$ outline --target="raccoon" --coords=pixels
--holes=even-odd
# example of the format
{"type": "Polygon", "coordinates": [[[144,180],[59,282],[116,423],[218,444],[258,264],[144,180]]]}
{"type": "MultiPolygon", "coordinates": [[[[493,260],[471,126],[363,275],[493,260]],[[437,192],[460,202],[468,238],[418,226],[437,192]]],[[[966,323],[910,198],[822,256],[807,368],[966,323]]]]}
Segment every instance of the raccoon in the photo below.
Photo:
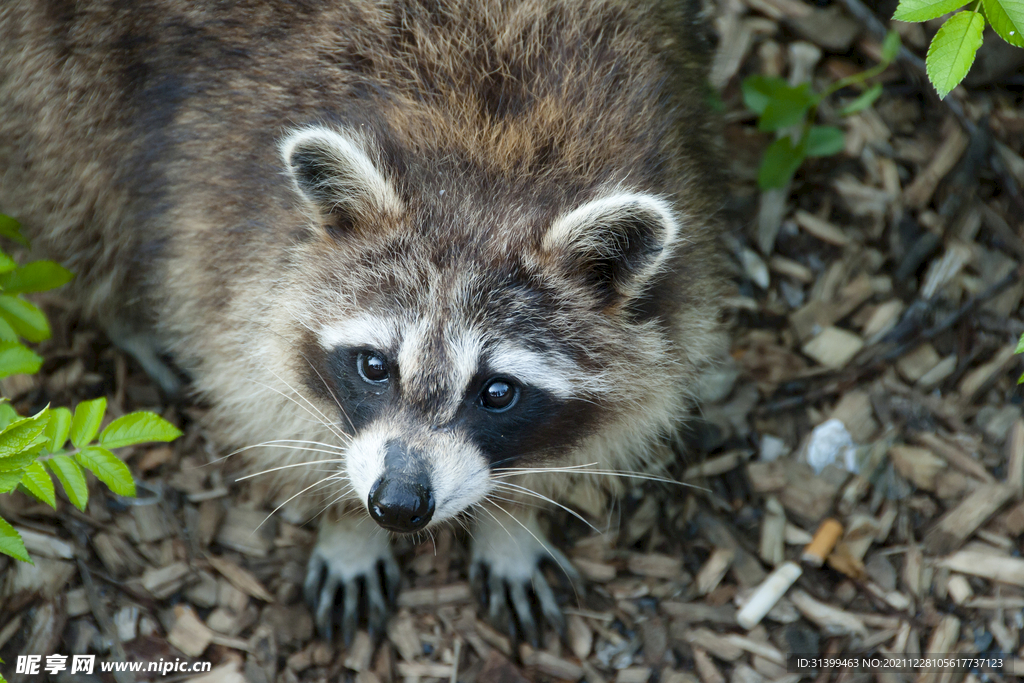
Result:
{"type": "Polygon", "coordinates": [[[543,537],[531,504],[557,500],[567,486],[592,485],[587,470],[634,472],[678,429],[714,343],[721,299],[715,235],[720,176],[706,104],[703,29],[687,2],[591,0],[247,0],[218,3],[177,0],[6,0],[0,8],[0,209],[21,219],[37,247],[79,274],[72,288],[79,303],[170,392],[179,388],[179,376],[162,361],[169,356],[210,408],[209,428],[224,448],[249,447],[254,470],[272,472],[290,492],[326,505],[304,589],[324,635],[340,628],[347,640],[361,622],[380,633],[400,578],[391,539],[455,521],[472,527],[471,571],[490,617],[528,639],[563,620],[540,564],[551,561],[573,576],[572,564],[543,537]]]}

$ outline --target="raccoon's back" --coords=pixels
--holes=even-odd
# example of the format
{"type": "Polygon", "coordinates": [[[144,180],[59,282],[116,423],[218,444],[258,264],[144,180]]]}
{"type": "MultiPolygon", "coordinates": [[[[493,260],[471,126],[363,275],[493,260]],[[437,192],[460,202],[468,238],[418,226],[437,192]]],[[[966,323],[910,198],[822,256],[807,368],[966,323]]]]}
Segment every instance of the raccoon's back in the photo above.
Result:
{"type": "Polygon", "coordinates": [[[24,220],[38,247],[75,269],[90,308],[112,294],[137,293],[140,284],[161,287],[168,259],[183,259],[200,289],[226,289],[242,265],[280,251],[295,202],[283,178],[276,145],[286,128],[316,122],[369,130],[408,185],[439,169],[474,181],[511,203],[548,191],[567,196],[599,183],[628,179],[684,200],[687,215],[705,214],[714,203],[714,181],[709,178],[702,87],[703,55],[690,14],[664,10],[659,3],[632,6],[607,0],[471,0],[403,2],[271,0],[207,4],[171,0],[125,3],[112,0],[7,0],[0,9],[0,209],[24,220]]]}

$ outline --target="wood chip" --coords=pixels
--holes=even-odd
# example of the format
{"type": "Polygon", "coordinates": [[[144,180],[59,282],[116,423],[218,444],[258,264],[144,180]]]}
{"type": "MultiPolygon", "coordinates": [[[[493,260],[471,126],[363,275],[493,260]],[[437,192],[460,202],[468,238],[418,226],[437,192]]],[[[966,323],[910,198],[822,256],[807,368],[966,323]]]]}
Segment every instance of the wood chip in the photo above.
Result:
{"type": "Polygon", "coordinates": [[[592,649],[594,638],[593,632],[582,617],[574,614],[571,614],[566,616],[566,635],[571,649],[577,658],[584,660],[590,655],[592,649]]]}
{"type": "Polygon", "coordinates": [[[954,603],[958,605],[963,605],[969,601],[973,596],[973,591],[968,580],[962,574],[952,574],[947,583],[947,592],[954,603]]]}
{"type": "Polygon", "coordinates": [[[928,204],[938,184],[953,168],[967,149],[969,138],[958,125],[946,128],[950,132],[933,155],[930,163],[914,179],[904,190],[903,199],[905,205],[911,208],[921,208],[928,204]]]}
{"type": "Polygon", "coordinates": [[[846,245],[850,242],[849,238],[840,228],[829,222],[802,210],[797,210],[793,216],[797,224],[811,235],[827,243],[842,247],[846,245]]]}
{"type": "Polygon", "coordinates": [[[705,628],[693,628],[683,633],[683,638],[687,643],[707,651],[719,660],[731,662],[739,659],[743,655],[744,650],[725,636],[705,628]]]}
{"type": "Polygon", "coordinates": [[[769,496],[765,502],[765,514],[762,521],[759,548],[759,555],[766,564],[773,566],[780,564],[785,558],[785,531],[787,523],[784,508],[775,496],[769,496]]]}
{"type": "Polygon", "coordinates": [[[941,357],[930,343],[925,343],[902,357],[897,362],[897,368],[902,376],[909,382],[917,382],[937,365],[941,361],[941,357]]]}
{"type": "Polygon", "coordinates": [[[142,586],[158,599],[164,599],[181,589],[192,570],[185,562],[177,562],[157,569],[147,569],[142,576],[142,586]]]}
{"type": "Polygon", "coordinates": [[[825,328],[802,347],[803,353],[812,358],[822,365],[835,369],[843,368],[864,346],[864,341],[854,333],[832,326],[825,328]]]}
{"type": "Polygon", "coordinates": [[[402,677],[415,679],[424,678],[436,678],[448,680],[452,676],[453,667],[449,664],[426,662],[397,662],[396,667],[397,673],[402,677]]]}
{"type": "Polygon", "coordinates": [[[993,356],[992,360],[979,366],[965,375],[958,386],[961,403],[966,405],[973,401],[976,394],[997,374],[1003,371],[1015,359],[1016,343],[1012,343],[1003,347],[993,356]]]}
{"type": "Polygon", "coordinates": [[[912,435],[912,440],[944,458],[951,466],[983,482],[994,483],[995,479],[982,464],[969,453],[965,451],[959,446],[936,435],[927,433],[917,433],[912,435]]]}
{"type": "Polygon", "coordinates": [[[1024,420],[1018,419],[1013,422],[1006,444],[1007,454],[1007,465],[1006,484],[1012,488],[1016,499],[1024,499],[1024,420]]]}
{"type": "Polygon", "coordinates": [[[583,558],[573,558],[572,563],[580,572],[585,579],[597,583],[607,583],[613,580],[617,577],[617,571],[616,567],[612,565],[583,558]]]}
{"type": "Polygon", "coordinates": [[[210,554],[207,559],[211,566],[231,582],[236,588],[250,596],[268,603],[274,602],[274,598],[252,573],[228,559],[210,554]]]}
{"type": "Polygon", "coordinates": [[[535,650],[524,644],[520,652],[524,666],[536,668],[542,674],[563,680],[576,681],[583,677],[584,673],[582,668],[576,663],[543,650],[535,650]]]}
{"type": "Polygon", "coordinates": [[[946,466],[946,461],[936,456],[929,449],[907,446],[897,446],[892,447],[889,452],[890,457],[897,471],[917,486],[928,491],[935,491],[936,477],[946,466]]]}
{"type": "Polygon", "coordinates": [[[867,629],[862,618],[854,614],[819,601],[802,590],[795,590],[790,593],[789,598],[805,618],[819,626],[828,635],[856,635],[862,637],[867,636],[867,629]]]}
{"type": "Polygon", "coordinates": [[[726,680],[705,650],[699,647],[693,647],[694,666],[702,683],[726,683],[726,680]]]}
{"type": "Polygon", "coordinates": [[[196,658],[200,656],[212,642],[213,633],[198,617],[190,607],[179,605],[174,608],[175,620],[174,626],[168,634],[167,642],[189,657],[196,658]]]}
{"type": "Polygon", "coordinates": [[[434,607],[442,605],[469,602],[472,598],[469,583],[461,582],[435,588],[422,588],[405,590],[398,594],[397,606],[413,609],[427,607],[434,607]]]}
{"type": "Polygon", "coordinates": [[[651,679],[652,672],[649,667],[631,667],[619,670],[616,675],[615,683],[646,683],[651,679]]]}
{"type": "Polygon", "coordinates": [[[965,549],[957,552],[951,556],[939,561],[939,566],[968,575],[977,576],[995,581],[1024,587],[1024,559],[994,555],[988,552],[965,549]]]}
{"type": "Polygon", "coordinates": [[[374,650],[374,645],[366,631],[360,629],[354,636],[352,644],[347,650],[342,664],[348,669],[356,672],[363,671],[369,668],[374,650]]]}
{"type": "Polygon", "coordinates": [[[227,510],[216,537],[218,543],[225,547],[250,556],[262,558],[267,556],[274,546],[273,541],[277,534],[277,518],[272,516],[268,517],[267,513],[259,510],[232,507],[227,510]]]}
{"type": "Polygon", "coordinates": [[[664,579],[677,579],[683,577],[682,558],[655,553],[640,554],[636,553],[629,556],[627,567],[631,573],[641,576],[664,579]]]}
{"type": "Polygon", "coordinates": [[[967,538],[1016,494],[1016,488],[1005,484],[989,484],[978,488],[942,517],[936,525],[925,535],[923,542],[925,551],[931,554],[944,555],[959,547],[967,538]]]}
{"type": "Polygon", "coordinates": [[[727,548],[716,548],[701,568],[695,579],[695,588],[698,595],[706,595],[716,588],[730,567],[735,556],[735,551],[727,548]]]}
{"type": "Polygon", "coordinates": [[[731,451],[690,467],[684,472],[683,481],[690,481],[696,479],[721,475],[734,469],[754,455],[752,451],[743,449],[731,451]]]}

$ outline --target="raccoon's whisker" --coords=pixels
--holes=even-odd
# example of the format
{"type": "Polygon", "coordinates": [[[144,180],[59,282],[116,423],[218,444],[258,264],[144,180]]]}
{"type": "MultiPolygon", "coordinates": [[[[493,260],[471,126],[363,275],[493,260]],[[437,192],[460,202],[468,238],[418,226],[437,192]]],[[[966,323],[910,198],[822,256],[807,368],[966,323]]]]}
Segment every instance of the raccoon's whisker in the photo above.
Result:
{"type": "MultiPolygon", "coordinates": [[[[337,432],[331,428],[330,420],[319,408],[299,392],[289,383],[276,372],[264,363],[264,368],[295,395],[300,398],[310,407],[305,409],[311,416],[318,417],[322,425],[332,431],[340,440],[344,441],[347,436],[342,432],[337,432]]],[[[278,391],[279,394],[291,400],[301,407],[303,406],[298,401],[282,392],[278,391]]],[[[271,387],[267,386],[267,388],[277,391],[271,387]]]]}
{"type": "MultiPolygon", "coordinates": [[[[510,538],[514,540],[514,537],[511,533],[485,505],[481,505],[478,507],[492,517],[497,524],[507,533],[510,538]]],[[[497,508],[503,511],[507,515],[511,518],[511,515],[497,504],[498,503],[493,503],[497,508]]]]}
{"type": "Polygon", "coordinates": [[[275,514],[283,507],[300,495],[316,487],[325,485],[335,477],[328,477],[328,478],[317,481],[294,494],[280,504],[256,526],[251,535],[257,531],[275,514]]]}
{"type": "Polygon", "coordinates": [[[294,398],[277,389],[256,380],[249,379],[250,382],[274,392],[293,403],[314,418],[314,422],[324,427],[342,442],[350,441],[351,437],[333,428],[332,423],[326,421],[326,417],[321,414],[319,416],[301,404],[294,398]]]}
{"type": "Polygon", "coordinates": [[[346,451],[348,447],[311,440],[289,439],[277,439],[262,442],[245,448],[252,448],[262,446],[285,444],[299,444],[319,446],[336,450],[340,452],[346,451]]]}
{"type": "MultiPolygon", "coordinates": [[[[520,520],[496,503],[491,503],[499,510],[508,516],[521,526],[525,530],[536,540],[541,547],[547,551],[551,558],[555,558],[557,556],[549,544],[540,538],[525,524],[520,520]]],[[[565,575],[569,582],[573,586],[575,594],[575,587],[572,576],[569,573],[557,560],[552,563],[557,566],[565,575]]],[[[578,603],[579,601],[579,596],[577,592],[576,597],[578,603]]],[[[495,516],[495,521],[498,521],[495,516]]]]}
{"type": "Polygon", "coordinates": [[[639,479],[649,481],[671,484],[704,491],[708,490],[703,487],[665,477],[615,470],[597,470],[581,469],[573,467],[553,467],[551,468],[524,468],[513,471],[509,469],[499,470],[500,475],[495,475],[494,479],[502,479],[514,476],[529,474],[568,473],[639,479]]]}
{"type": "Polygon", "coordinates": [[[502,496],[500,496],[492,492],[493,493],[488,494],[487,499],[499,500],[540,510],[546,509],[545,507],[535,503],[502,496]]]}
{"type": "MultiPolygon", "coordinates": [[[[600,463],[593,462],[592,463],[545,468],[542,467],[536,468],[500,467],[492,466],[492,472],[521,472],[528,473],[554,471],[570,471],[593,467],[600,463]]],[[[499,466],[502,462],[513,459],[518,456],[494,463],[499,466]]]]}
{"type": "Polygon", "coordinates": [[[539,499],[554,505],[564,510],[584,523],[597,533],[600,534],[600,530],[578,513],[570,508],[550,498],[525,487],[510,483],[504,482],[495,482],[495,485],[505,490],[523,493],[539,499]]]}
{"type": "MultiPolygon", "coordinates": [[[[298,463],[293,463],[286,465],[280,466],[249,474],[238,478],[236,481],[243,481],[258,476],[282,470],[300,467],[305,467],[335,462],[340,463],[344,463],[345,459],[329,459],[325,460],[315,460],[298,463]]],[[[332,471],[330,470],[315,470],[318,471],[332,471]]],[[[339,471],[334,473],[341,474],[339,471]]]]}
{"type": "MultiPolygon", "coordinates": [[[[310,408],[303,408],[312,416],[320,419],[322,425],[332,432],[341,442],[352,438],[342,432],[335,431],[332,427],[329,420],[325,414],[310,401],[293,387],[277,373],[268,367],[264,368],[270,372],[296,396],[302,399],[310,408]]],[[[274,388],[264,384],[256,380],[250,380],[257,384],[260,384],[266,388],[275,391],[282,396],[291,400],[299,407],[304,407],[295,399],[274,388]]]]}
{"type": "Polygon", "coordinates": [[[300,355],[303,359],[315,373],[337,406],[342,416],[347,420],[352,431],[356,431],[355,426],[351,419],[348,415],[344,407],[332,389],[329,383],[324,378],[316,367],[305,355],[300,353],[300,355]]]}
{"type": "Polygon", "coordinates": [[[330,509],[334,505],[350,493],[352,488],[350,485],[346,485],[338,496],[327,502],[317,514],[313,516],[314,519],[322,515],[330,509]]]}

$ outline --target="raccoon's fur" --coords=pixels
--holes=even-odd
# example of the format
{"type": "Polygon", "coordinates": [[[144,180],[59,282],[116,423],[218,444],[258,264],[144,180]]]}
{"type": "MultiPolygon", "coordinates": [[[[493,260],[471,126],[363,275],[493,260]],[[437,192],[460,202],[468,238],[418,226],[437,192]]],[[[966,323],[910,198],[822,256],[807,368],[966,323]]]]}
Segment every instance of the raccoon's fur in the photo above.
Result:
{"type": "Polygon", "coordinates": [[[523,501],[557,497],[571,476],[542,468],[585,466],[632,471],[677,429],[711,349],[720,302],[714,240],[718,171],[706,123],[702,31],[684,2],[627,3],[614,0],[247,0],[232,2],[172,0],[6,0],[0,7],[0,209],[23,220],[35,245],[79,274],[72,287],[86,312],[97,317],[168,388],[176,381],[158,358],[169,353],[212,407],[211,427],[225,448],[271,443],[256,452],[257,470],[272,469],[291,490],[335,505],[320,533],[306,586],[321,628],[330,631],[337,602],[346,635],[355,627],[361,601],[372,628],[380,628],[396,575],[387,535],[366,521],[367,514],[387,529],[410,532],[469,514],[476,518],[473,576],[485,585],[492,617],[513,613],[522,635],[536,635],[532,603],[554,624],[559,611],[536,563],[547,557],[569,566],[542,538],[523,501]]]}

